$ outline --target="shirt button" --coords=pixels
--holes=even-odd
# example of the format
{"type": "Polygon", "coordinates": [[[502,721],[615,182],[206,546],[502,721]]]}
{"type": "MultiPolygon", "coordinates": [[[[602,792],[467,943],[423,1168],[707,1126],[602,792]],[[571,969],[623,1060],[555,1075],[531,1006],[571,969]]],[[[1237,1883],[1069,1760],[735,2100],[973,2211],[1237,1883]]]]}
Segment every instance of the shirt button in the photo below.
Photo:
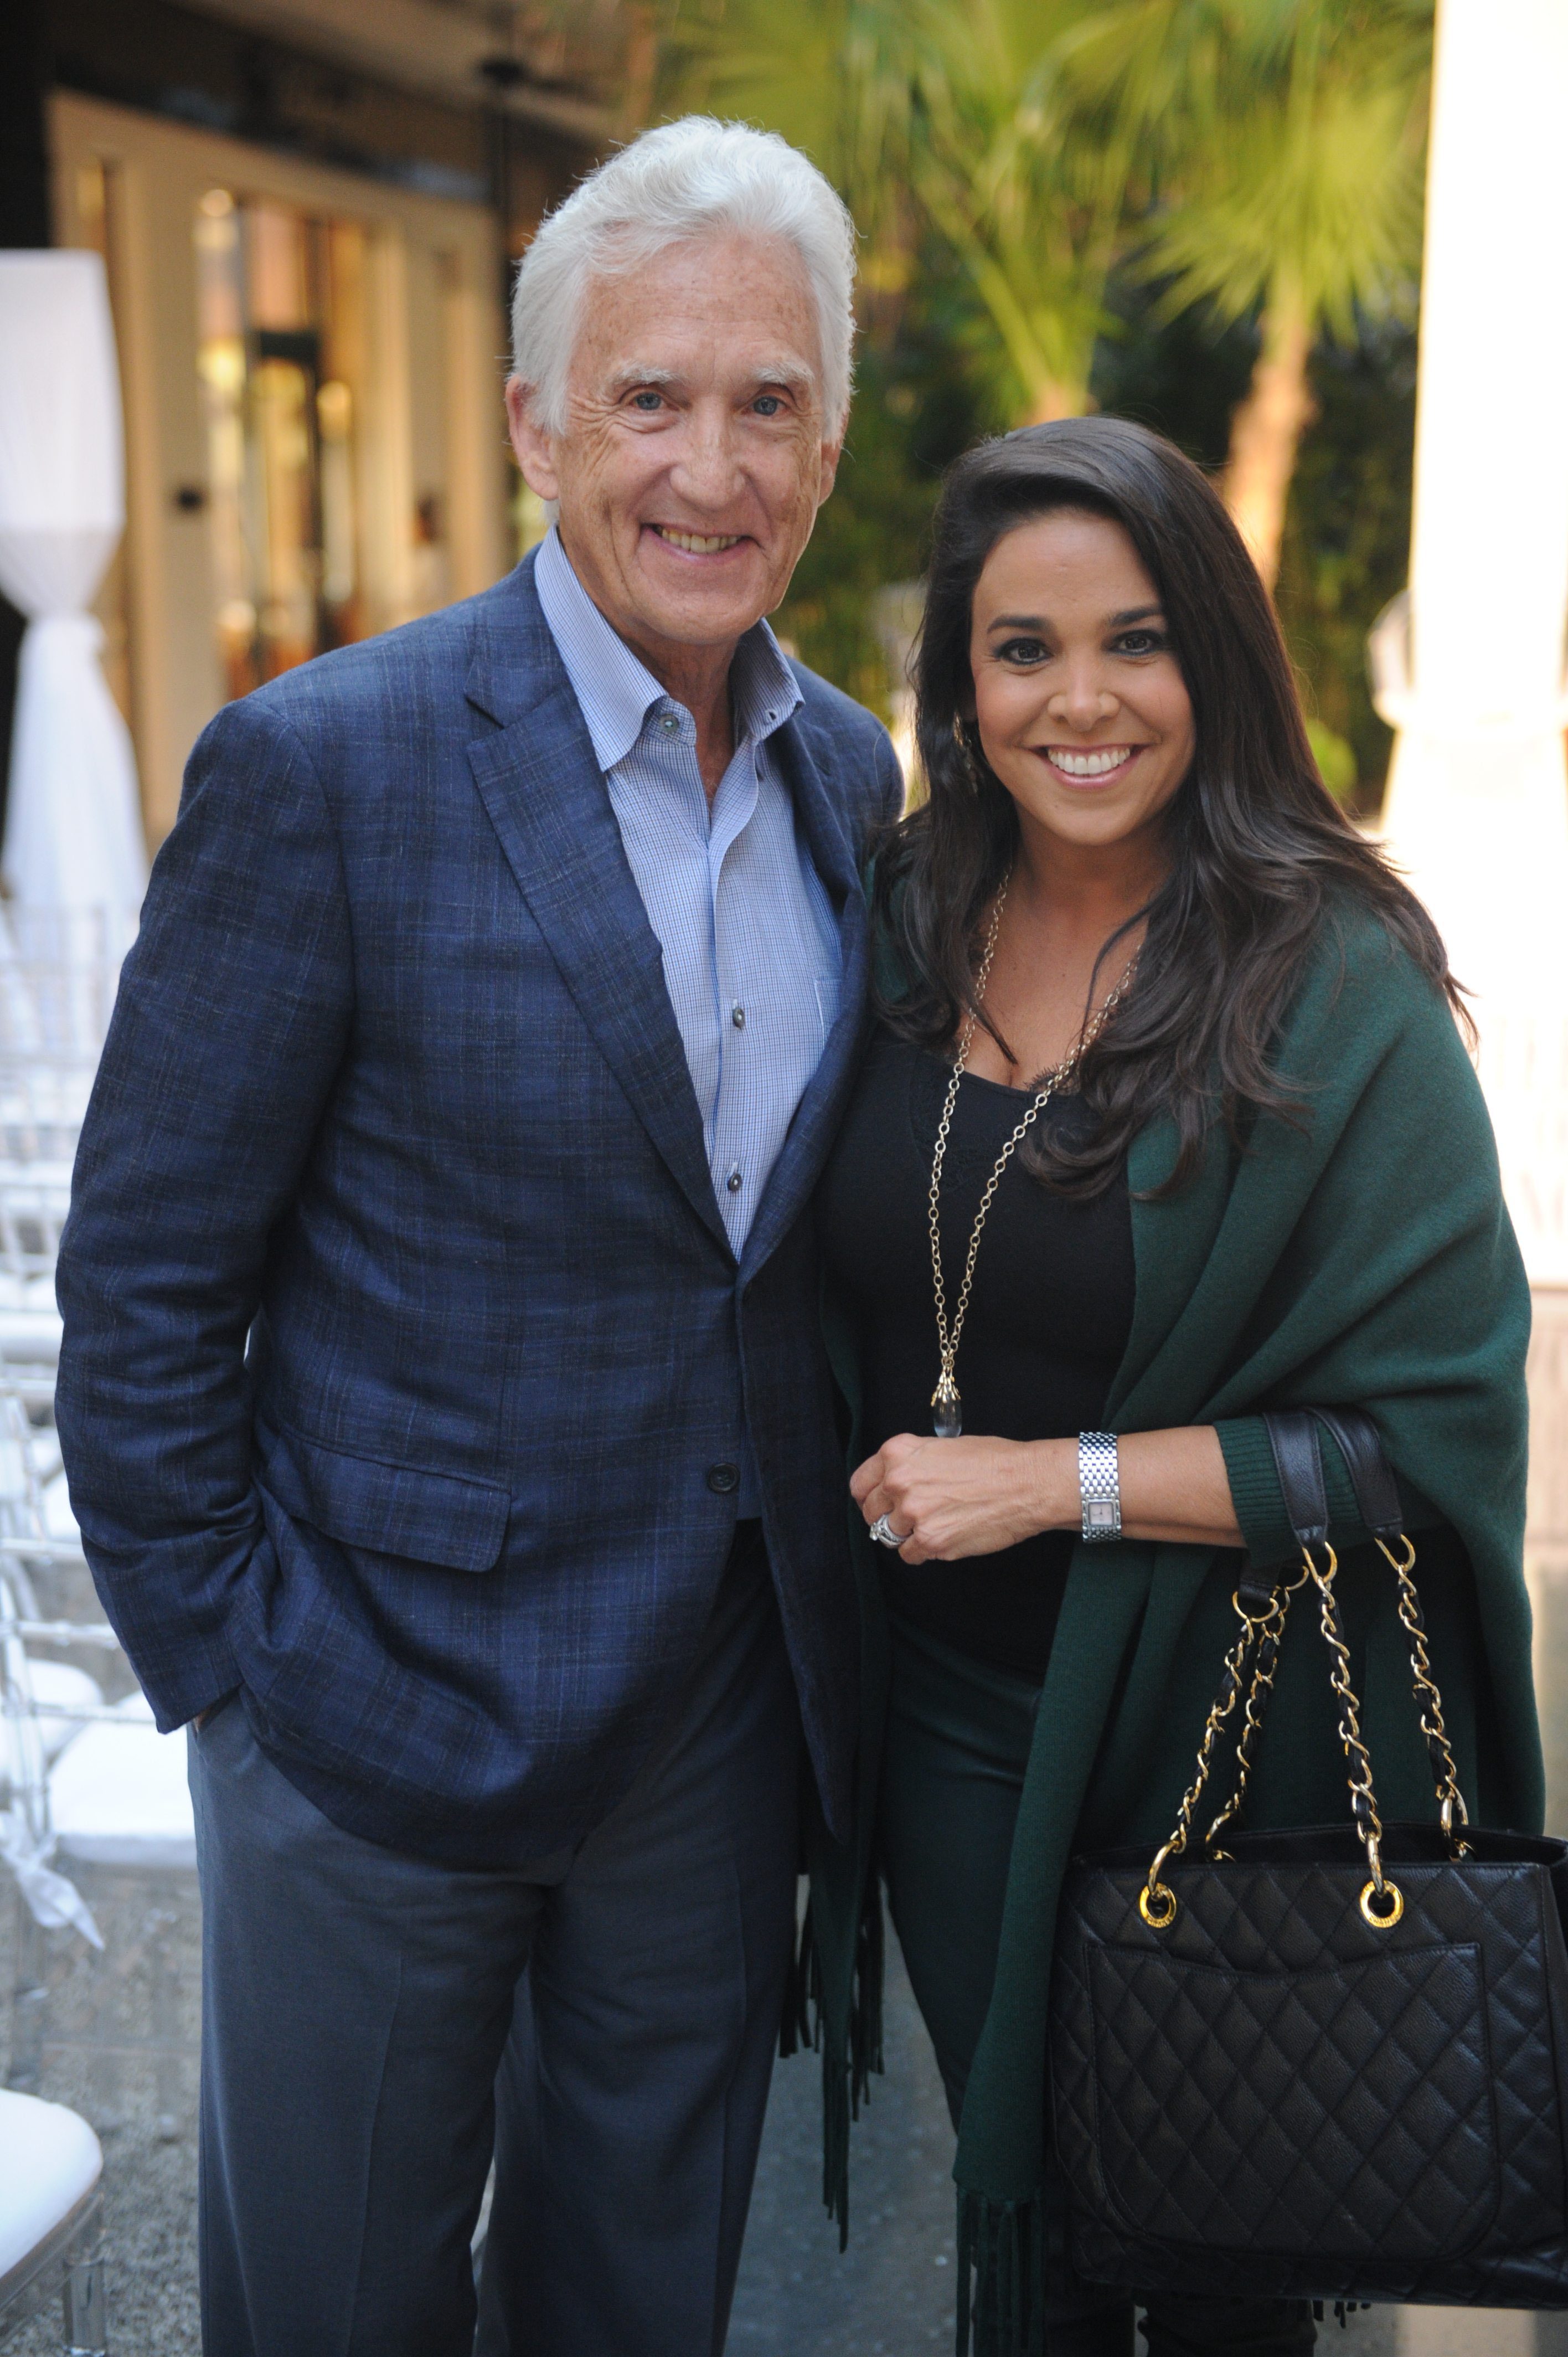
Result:
{"type": "Polygon", "coordinates": [[[743,1005],[737,1003],[732,1006],[731,1013],[732,1026],[737,1029],[744,1029],[746,1019],[746,1010],[743,1005]]]}
{"type": "Polygon", "coordinates": [[[743,1174],[738,1165],[732,1168],[726,1178],[726,1189],[733,1194],[740,1192],[743,1183],[743,1174]]]}
{"type": "Polygon", "coordinates": [[[660,714],[658,726],[668,737],[679,733],[681,724],[679,716],[674,712],[667,710],[660,714]]]}
{"type": "Polygon", "coordinates": [[[705,1476],[706,1485],[714,1494],[722,1496],[733,1493],[739,1486],[739,1469],[736,1464],[726,1461],[720,1461],[709,1467],[705,1476]]]}

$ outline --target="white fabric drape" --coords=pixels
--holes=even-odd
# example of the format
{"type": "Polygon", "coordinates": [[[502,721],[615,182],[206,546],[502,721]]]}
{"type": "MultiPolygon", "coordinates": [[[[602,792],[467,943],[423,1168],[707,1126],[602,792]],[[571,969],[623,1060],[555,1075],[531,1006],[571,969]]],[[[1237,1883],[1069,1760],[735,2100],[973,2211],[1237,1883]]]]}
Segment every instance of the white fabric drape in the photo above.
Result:
{"type": "Polygon", "coordinates": [[[145,889],[146,864],[131,742],[99,665],[102,630],[88,609],[124,528],[123,436],[113,336],[102,259],[83,252],[0,252],[0,589],[29,619],[20,657],[3,863],[8,885],[18,901],[65,907],[135,908],[145,889]]]}

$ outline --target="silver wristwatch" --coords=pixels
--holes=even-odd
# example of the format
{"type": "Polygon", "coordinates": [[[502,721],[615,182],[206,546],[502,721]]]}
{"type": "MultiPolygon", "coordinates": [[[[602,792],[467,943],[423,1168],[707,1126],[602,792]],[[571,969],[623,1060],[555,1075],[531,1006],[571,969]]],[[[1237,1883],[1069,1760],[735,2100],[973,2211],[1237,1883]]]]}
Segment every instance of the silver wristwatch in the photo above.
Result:
{"type": "Polygon", "coordinates": [[[1117,1437],[1101,1432],[1084,1432],[1079,1436],[1079,1464],[1081,1512],[1081,1535],[1085,1542],[1113,1540],[1121,1537],[1122,1525],[1117,1437]]]}

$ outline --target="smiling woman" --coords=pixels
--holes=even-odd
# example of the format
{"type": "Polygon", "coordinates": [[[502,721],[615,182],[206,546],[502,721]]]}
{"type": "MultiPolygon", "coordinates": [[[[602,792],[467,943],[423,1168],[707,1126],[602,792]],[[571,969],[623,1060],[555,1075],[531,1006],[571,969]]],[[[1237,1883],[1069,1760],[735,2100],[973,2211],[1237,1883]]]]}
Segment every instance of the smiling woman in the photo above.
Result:
{"type": "MultiPolygon", "coordinates": [[[[930,796],[880,846],[873,891],[880,1016],[818,1198],[834,1362],[853,1422],[851,1492],[873,1543],[861,1551],[870,1723],[886,1735],[855,1844],[815,1867],[830,2095],[855,2050],[850,1996],[876,1941],[852,1942],[877,1861],[959,2131],[963,2309],[984,2357],[1069,2345],[1084,2357],[1129,2357],[1136,2283],[1095,2287],[1060,2268],[1069,2195],[1050,2166],[1044,2025],[1059,1871],[1076,1847],[1124,1841],[1173,1821],[1230,1623],[1240,1550],[1272,1566],[1293,1552],[1265,1414],[1281,1405],[1364,1408],[1383,1437],[1448,1615],[1442,1690],[1466,1686],[1483,1783],[1517,1732],[1519,1751],[1482,1821],[1528,1824],[1536,1803],[1520,1563],[1524,1291],[1478,1092],[1453,1019],[1457,992],[1429,917],[1331,802],[1314,769],[1278,626],[1257,573],[1211,486],[1176,449],[1134,425],[1095,417],[1023,430],[960,460],[939,508],[918,668],[918,731],[930,796]]],[[[1149,2357],[1262,2357],[1313,2345],[1305,2303],[1149,2298],[1149,2357]]],[[[1392,1595],[1339,1458],[1328,1468],[1327,1528],[1343,1564],[1359,1693],[1394,1695],[1400,1668],[1392,1595]]],[[[1284,1739],[1272,1729],[1249,1807],[1273,1824],[1322,1822],[1336,1810],[1334,1747],[1307,1710],[1284,1739]]],[[[1294,1627],[1280,1652],[1280,1689],[1301,1693],[1294,1627]]]]}
{"type": "MultiPolygon", "coordinates": [[[[1326,791],[1315,765],[1276,616],[1251,562],[1207,477],[1167,441],[1125,421],[1092,417],[1025,430],[977,447],[950,473],[937,520],[918,669],[919,748],[930,796],[877,866],[877,905],[907,983],[887,1017],[899,1035],[933,1049],[951,1040],[971,1004],[975,943],[1000,886],[1024,856],[1013,899],[1022,905],[1047,876],[1065,888],[1049,930],[1059,957],[1064,926],[1078,935],[1079,964],[1068,963],[1081,1023],[1091,975],[1147,933],[1136,992],[1084,1063],[1079,1086],[1096,1118],[1096,1144],[1050,1153],[1056,1184],[1108,1185],[1137,1131],[1158,1114],[1175,1122],[1179,1146],[1169,1189],[1189,1179],[1214,1115],[1232,1128],[1251,1106],[1283,1111],[1290,1101],[1270,1062],[1278,1013],[1334,904],[1365,907],[1457,1009],[1460,1002],[1432,920],[1326,791]],[[1137,742],[1137,757],[1085,802],[1047,749],[1089,754],[1137,742]],[[1179,759],[1181,700],[1189,704],[1187,759],[1179,759]]],[[[994,985],[978,1028],[1002,1045],[1011,957],[1004,928],[994,985]]]]}

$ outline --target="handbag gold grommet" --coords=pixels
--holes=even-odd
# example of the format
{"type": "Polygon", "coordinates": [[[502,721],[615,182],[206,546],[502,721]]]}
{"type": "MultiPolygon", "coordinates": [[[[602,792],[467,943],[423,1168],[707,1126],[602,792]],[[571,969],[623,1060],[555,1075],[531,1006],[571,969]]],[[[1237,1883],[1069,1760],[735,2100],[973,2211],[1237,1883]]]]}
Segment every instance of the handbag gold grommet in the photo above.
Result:
{"type": "Polygon", "coordinates": [[[1156,1882],[1144,1886],[1139,1892],[1138,1906],[1141,1918],[1150,1928],[1159,1931],[1168,1929],[1175,1920],[1177,1910],[1177,1901],[1174,1892],[1165,1884],[1156,1882]]]}
{"type": "Polygon", "coordinates": [[[1382,1930],[1390,1929],[1400,1921],[1404,1910],[1403,1896],[1394,1883],[1385,1880],[1380,1889],[1369,1879],[1360,1893],[1359,1910],[1366,1921],[1374,1929],[1382,1930]],[[1376,1898],[1390,1901],[1387,1912],[1377,1912],[1373,1902],[1376,1898]]]}

